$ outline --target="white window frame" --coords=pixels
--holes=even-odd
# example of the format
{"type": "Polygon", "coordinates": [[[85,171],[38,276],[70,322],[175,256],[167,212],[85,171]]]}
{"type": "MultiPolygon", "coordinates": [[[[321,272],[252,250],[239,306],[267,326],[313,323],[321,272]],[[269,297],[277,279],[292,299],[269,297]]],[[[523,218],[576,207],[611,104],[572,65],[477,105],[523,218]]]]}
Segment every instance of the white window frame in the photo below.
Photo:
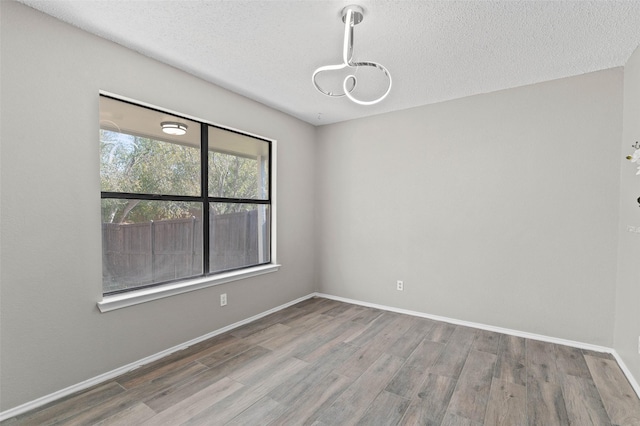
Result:
{"type": "MultiPolygon", "coordinates": [[[[270,263],[212,275],[189,278],[179,281],[111,295],[103,295],[102,299],[96,303],[100,312],[107,312],[143,303],[223,284],[239,280],[246,279],[278,271],[281,265],[277,263],[277,141],[273,139],[215,123],[205,119],[190,116],[126,97],[100,90],[99,94],[145,107],[167,112],[169,114],[181,116],[187,119],[196,121],[230,131],[265,140],[271,142],[270,197],[270,216],[271,220],[270,227],[271,232],[270,241],[270,263]]],[[[100,284],[102,289],[102,280],[100,284]]]]}

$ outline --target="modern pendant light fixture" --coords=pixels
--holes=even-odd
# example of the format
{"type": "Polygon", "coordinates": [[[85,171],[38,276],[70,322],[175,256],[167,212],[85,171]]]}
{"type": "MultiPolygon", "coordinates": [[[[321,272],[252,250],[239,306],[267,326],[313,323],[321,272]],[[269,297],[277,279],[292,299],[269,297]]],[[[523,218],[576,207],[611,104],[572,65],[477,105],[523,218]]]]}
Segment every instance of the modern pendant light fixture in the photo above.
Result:
{"type": "Polygon", "coordinates": [[[187,130],[187,125],[182,123],[165,121],[161,123],[162,131],[167,134],[179,136],[186,134],[187,130]]]}
{"type": "Polygon", "coordinates": [[[363,21],[364,11],[362,7],[355,5],[351,5],[344,8],[342,12],[342,19],[345,24],[343,48],[343,63],[336,65],[329,65],[320,67],[316,69],[312,76],[312,81],[317,90],[323,94],[328,96],[335,97],[347,96],[352,102],[362,105],[372,105],[381,101],[389,94],[392,84],[392,80],[389,71],[379,63],[362,61],[358,62],[353,61],[353,49],[354,27],[363,21]],[[384,94],[372,101],[365,101],[355,98],[352,93],[357,84],[357,78],[355,74],[360,67],[372,67],[379,70],[384,73],[388,81],[388,85],[384,94]],[[333,92],[322,88],[317,81],[316,78],[320,73],[325,72],[341,70],[348,67],[352,72],[344,78],[342,86],[343,91],[338,93],[333,92]]]}

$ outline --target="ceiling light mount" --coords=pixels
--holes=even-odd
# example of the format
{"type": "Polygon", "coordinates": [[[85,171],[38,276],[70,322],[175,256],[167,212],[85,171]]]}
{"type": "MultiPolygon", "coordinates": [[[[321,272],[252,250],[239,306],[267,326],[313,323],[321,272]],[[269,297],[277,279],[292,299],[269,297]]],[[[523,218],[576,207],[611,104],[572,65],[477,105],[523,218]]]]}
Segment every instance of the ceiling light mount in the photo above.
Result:
{"type": "Polygon", "coordinates": [[[162,131],[167,134],[171,135],[180,136],[186,134],[188,126],[185,124],[177,122],[166,121],[161,123],[162,131]]]}
{"type": "Polygon", "coordinates": [[[327,96],[336,97],[346,96],[352,101],[360,105],[372,105],[381,101],[389,94],[392,84],[392,80],[389,71],[379,63],[362,61],[358,62],[353,61],[353,49],[354,27],[363,21],[364,13],[364,9],[357,5],[351,5],[344,8],[342,12],[342,20],[345,24],[343,48],[343,63],[336,65],[329,65],[320,67],[315,70],[312,76],[312,82],[318,91],[327,96]],[[383,72],[388,81],[388,85],[383,95],[371,101],[363,101],[354,97],[352,93],[357,84],[357,79],[355,75],[359,67],[372,67],[383,72]],[[315,78],[322,72],[343,70],[345,68],[349,68],[354,71],[344,78],[342,86],[343,92],[336,93],[322,88],[315,78]]]}
{"type": "Polygon", "coordinates": [[[355,5],[350,5],[343,8],[342,13],[342,19],[343,23],[347,23],[347,16],[349,11],[351,10],[353,18],[353,26],[357,25],[363,21],[364,14],[364,10],[361,6],[355,5]]]}

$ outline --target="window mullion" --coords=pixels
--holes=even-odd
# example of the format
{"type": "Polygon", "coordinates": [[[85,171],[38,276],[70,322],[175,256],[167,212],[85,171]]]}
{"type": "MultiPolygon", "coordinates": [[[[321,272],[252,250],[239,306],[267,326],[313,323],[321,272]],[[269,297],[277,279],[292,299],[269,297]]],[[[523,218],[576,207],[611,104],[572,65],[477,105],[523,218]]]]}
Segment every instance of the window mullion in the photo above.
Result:
{"type": "Polygon", "coordinates": [[[209,192],[208,183],[208,174],[209,170],[208,161],[208,126],[201,122],[201,189],[202,215],[203,225],[202,229],[203,235],[203,271],[204,275],[210,274],[210,215],[208,197],[209,192]]]}
{"type": "Polygon", "coordinates": [[[217,203],[244,204],[271,204],[270,200],[256,199],[240,199],[236,198],[214,197],[208,197],[208,201],[211,203],[217,203]]]}
{"type": "Polygon", "coordinates": [[[196,202],[201,200],[201,196],[188,196],[164,194],[131,193],[119,192],[115,192],[101,191],[101,199],[128,199],[139,200],[162,201],[191,201],[196,202]]]}

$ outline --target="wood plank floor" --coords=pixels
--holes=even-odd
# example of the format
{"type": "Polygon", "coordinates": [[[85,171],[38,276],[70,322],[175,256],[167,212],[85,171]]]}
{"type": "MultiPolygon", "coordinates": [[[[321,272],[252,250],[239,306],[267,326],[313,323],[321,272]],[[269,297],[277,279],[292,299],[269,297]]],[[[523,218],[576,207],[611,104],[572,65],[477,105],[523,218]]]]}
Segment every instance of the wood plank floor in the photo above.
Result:
{"type": "Polygon", "coordinates": [[[15,418],[4,421],[2,425],[383,425],[610,425],[621,426],[640,425],[640,402],[612,356],[578,349],[368,308],[320,298],[313,298],[176,353],[107,382],[15,418]]]}

